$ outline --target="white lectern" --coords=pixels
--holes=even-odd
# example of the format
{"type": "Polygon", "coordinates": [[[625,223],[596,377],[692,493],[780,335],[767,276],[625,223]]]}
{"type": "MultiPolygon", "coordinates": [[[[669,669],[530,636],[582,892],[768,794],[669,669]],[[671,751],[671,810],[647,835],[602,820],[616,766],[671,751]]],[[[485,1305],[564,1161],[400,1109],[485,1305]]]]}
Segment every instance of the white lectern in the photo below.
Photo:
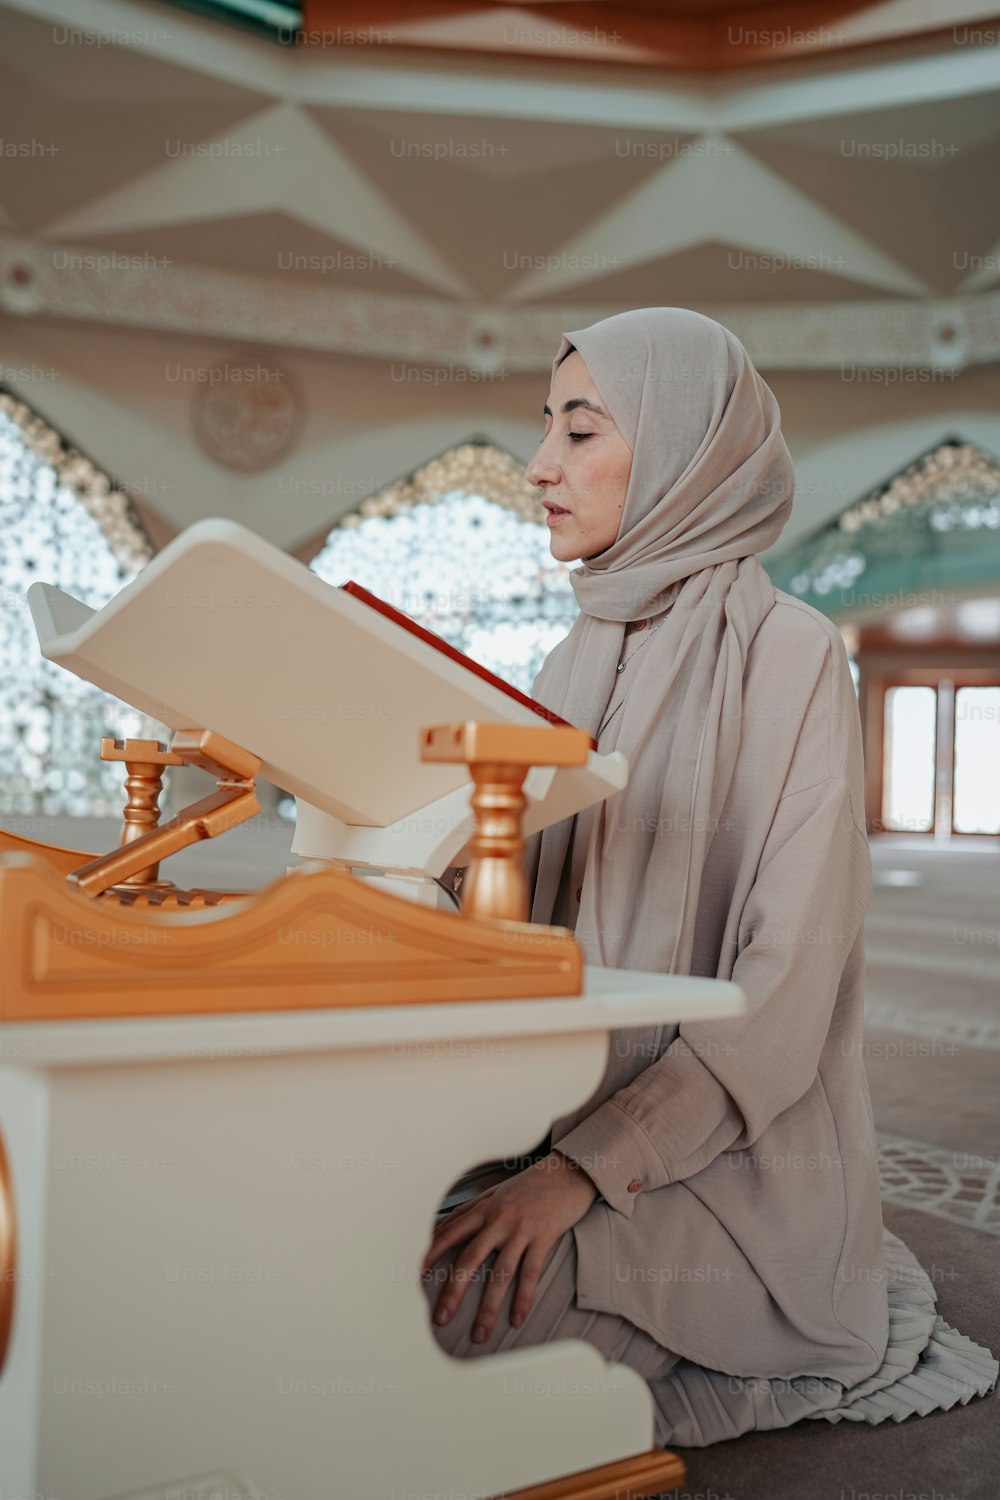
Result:
{"type": "Polygon", "coordinates": [[[743,1004],[737,987],[712,981],[589,969],[581,997],[241,1016],[13,1025],[0,1028],[0,1118],[19,1233],[12,1336],[0,1387],[0,1493],[8,1500],[44,1495],[66,1500],[194,1500],[218,1485],[221,1499],[408,1500],[415,1495],[494,1497],[649,1451],[653,1445],[652,1401],[642,1378],[577,1341],[473,1360],[452,1360],[436,1345],[419,1270],[438,1203],[452,1181],[476,1163],[530,1151],[556,1117],[582,1103],[600,1080],[610,1029],[735,1014],[743,1004]]]}

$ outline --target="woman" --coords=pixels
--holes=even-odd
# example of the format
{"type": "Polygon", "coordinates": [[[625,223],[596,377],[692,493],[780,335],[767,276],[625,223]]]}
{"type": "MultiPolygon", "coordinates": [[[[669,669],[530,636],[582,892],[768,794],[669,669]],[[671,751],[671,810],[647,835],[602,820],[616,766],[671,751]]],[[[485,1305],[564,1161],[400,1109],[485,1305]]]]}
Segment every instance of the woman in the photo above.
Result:
{"type": "Polygon", "coordinates": [[[930,1281],[905,1246],[882,1227],[875,1134],[863,1062],[863,920],[871,889],[858,707],[841,635],[823,615],[772,586],[754,554],[776,541],[791,510],[794,479],[774,397],[737,339],[713,320],[682,308],[628,311],[564,337],[553,366],[544,437],[526,475],[542,489],[555,557],[583,560],[570,576],[581,613],[535,679],[533,696],[629,758],[629,785],[617,796],[534,837],[526,854],[534,891],[531,920],[573,928],[589,963],[733,979],[748,995],[746,1018],[614,1034],[602,1085],[580,1110],[556,1122],[539,1158],[520,1170],[481,1177],[479,1192],[438,1222],[424,1265],[437,1338],[447,1351],[465,1357],[575,1336],[642,1373],[654,1393],[659,1443],[697,1446],[813,1416],[877,1421],[961,1403],[995,1383],[996,1361],[937,1318],[930,1281]]]}

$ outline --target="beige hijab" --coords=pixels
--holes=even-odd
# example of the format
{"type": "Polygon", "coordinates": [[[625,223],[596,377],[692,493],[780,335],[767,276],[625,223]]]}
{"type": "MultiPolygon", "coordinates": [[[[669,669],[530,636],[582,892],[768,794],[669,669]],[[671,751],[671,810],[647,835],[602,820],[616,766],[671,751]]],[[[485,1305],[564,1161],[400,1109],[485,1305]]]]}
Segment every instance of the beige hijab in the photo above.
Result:
{"type": "MultiPolygon", "coordinates": [[[[774,589],[754,554],[775,542],[791,510],[795,475],[780,428],[778,404],[736,336],[711,319],[683,307],[633,310],[564,336],[552,370],[572,348],[578,349],[615,423],[634,452],[618,536],[609,548],[570,572],[580,613],[566,639],[549,654],[532,688],[534,698],[596,735],[615,683],[627,622],[670,611],[636,659],[627,697],[602,736],[599,748],[624,752],[629,762],[628,786],[594,812],[576,931],[588,963],[658,972],[689,972],[703,863],[730,785],[740,741],[743,678],[748,649],[774,601],[774,589]]],[[[550,921],[574,824],[569,818],[533,837],[525,866],[535,877],[531,921],[550,921]]]]}

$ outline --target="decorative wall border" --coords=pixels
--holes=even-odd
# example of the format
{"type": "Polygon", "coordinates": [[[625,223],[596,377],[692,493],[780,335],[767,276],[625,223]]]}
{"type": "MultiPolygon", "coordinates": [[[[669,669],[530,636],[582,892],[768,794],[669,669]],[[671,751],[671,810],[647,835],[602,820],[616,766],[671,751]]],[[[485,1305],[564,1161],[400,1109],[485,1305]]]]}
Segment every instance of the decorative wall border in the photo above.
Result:
{"type": "MultiPolygon", "coordinates": [[[[129,264],[135,258],[107,253],[108,267],[96,266],[94,250],[59,244],[60,258],[80,261],[72,270],[54,266],[54,246],[24,237],[0,236],[0,309],[18,317],[45,316],[287,346],[339,354],[455,366],[477,371],[547,372],[561,334],[622,310],[621,305],[544,305],[462,304],[439,298],[329,289],[231,271],[129,264]]],[[[1000,359],[1000,291],[927,301],[877,300],[748,308],[745,304],[705,304],[697,309],[719,320],[741,339],[761,369],[828,370],[849,367],[955,371],[1000,359]]]]}

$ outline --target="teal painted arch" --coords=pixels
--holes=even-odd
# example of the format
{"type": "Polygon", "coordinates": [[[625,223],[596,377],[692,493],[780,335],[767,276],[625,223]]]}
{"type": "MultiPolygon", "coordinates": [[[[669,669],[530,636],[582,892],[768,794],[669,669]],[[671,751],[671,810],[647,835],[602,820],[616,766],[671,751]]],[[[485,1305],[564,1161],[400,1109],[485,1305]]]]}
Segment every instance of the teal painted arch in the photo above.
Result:
{"type": "Polygon", "coordinates": [[[889,610],[949,604],[978,593],[1000,592],[1000,460],[996,455],[957,436],[949,436],[786,552],[762,560],[776,586],[836,619],[863,618],[889,610]]]}

